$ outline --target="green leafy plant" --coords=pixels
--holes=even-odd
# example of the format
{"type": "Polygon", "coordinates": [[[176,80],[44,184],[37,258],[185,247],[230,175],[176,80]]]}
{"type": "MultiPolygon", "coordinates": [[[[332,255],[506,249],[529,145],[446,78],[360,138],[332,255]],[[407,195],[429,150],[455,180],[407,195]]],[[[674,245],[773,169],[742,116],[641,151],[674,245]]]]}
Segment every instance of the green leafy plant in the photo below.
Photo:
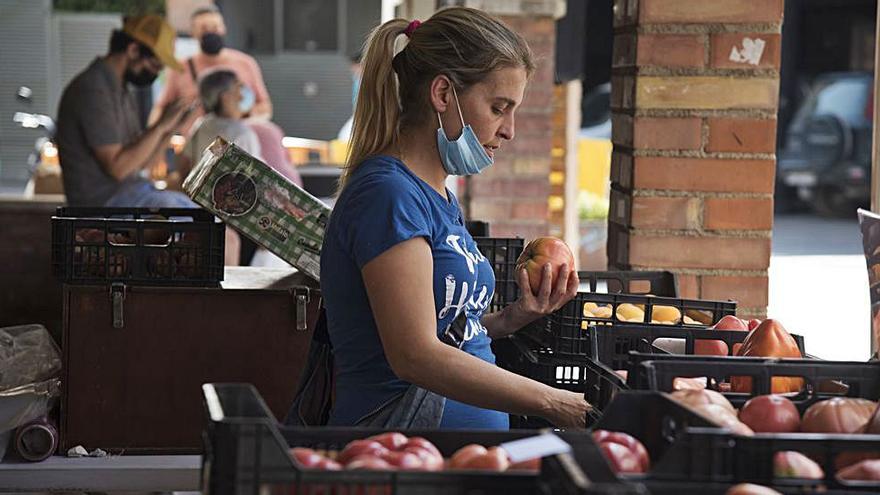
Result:
{"type": "Polygon", "coordinates": [[[600,220],[607,219],[609,208],[609,200],[603,197],[587,191],[580,191],[578,195],[578,211],[580,220],[600,220]]]}

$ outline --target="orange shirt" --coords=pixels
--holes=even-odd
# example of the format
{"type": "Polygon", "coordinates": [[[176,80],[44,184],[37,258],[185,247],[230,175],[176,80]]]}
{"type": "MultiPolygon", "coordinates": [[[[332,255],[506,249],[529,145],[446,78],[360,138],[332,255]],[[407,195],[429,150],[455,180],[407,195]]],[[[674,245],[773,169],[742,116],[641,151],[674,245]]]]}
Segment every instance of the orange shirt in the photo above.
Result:
{"type": "MultiPolygon", "coordinates": [[[[223,68],[233,71],[241,82],[248,86],[254,93],[256,103],[271,101],[259,66],[254,58],[238,50],[230,48],[224,48],[217,56],[209,56],[200,52],[192,57],[196,73],[199,77],[206,69],[223,68]]],[[[198,85],[192,74],[187,61],[182,61],[183,71],[166,70],[166,81],[161,95],[156,105],[163,108],[175,99],[180,98],[190,99],[198,96],[198,85]]],[[[204,113],[200,107],[188,120],[180,131],[186,136],[194,121],[204,113]]]]}

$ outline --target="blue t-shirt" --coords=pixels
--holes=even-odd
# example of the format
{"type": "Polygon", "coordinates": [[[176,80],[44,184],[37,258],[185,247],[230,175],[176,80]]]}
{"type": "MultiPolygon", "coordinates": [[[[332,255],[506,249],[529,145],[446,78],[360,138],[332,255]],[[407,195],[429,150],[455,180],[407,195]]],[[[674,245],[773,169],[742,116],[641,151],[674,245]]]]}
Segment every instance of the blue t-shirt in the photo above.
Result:
{"type": "MultiPolygon", "coordinates": [[[[407,389],[409,385],[394,374],[385,356],[360,270],[370,261],[398,243],[417,237],[423,237],[431,247],[434,265],[433,286],[438,336],[462,310],[467,317],[464,351],[493,364],[495,359],[490,347],[491,340],[480,320],[493,295],[495,280],[491,265],[479,251],[465,227],[460,208],[454,195],[447,190],[448,200],[414,174],[401,162],[394,157],[380,156],[365,160],[357,167],[336,203],[326,230],[321,256],[321,288],[327,313],[329,335],[333,347],[336,369],[336,400],[330,420],[330,425],[352,425],[407,389]]],[[[440,428],[469,428],[508,429],[508,415],[447,400],[440,428]]],[[[388,283],[406,283],[389,274],[388,283]]]]}

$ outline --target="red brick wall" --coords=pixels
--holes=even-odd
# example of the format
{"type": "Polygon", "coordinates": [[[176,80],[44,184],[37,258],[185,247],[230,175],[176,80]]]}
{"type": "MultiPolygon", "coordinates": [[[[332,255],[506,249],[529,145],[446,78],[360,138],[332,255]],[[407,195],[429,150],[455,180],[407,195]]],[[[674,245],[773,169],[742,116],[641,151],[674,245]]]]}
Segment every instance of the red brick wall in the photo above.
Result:
{"type": "Polygon", "coordinates": [[[555,22],[551,15],[541,16],[501,16],[502,20],[526,38],[535,56],[537,69],[528,86],[523,103],[516,115],[514,140],[504,143],[500,152],[496,154],[495,163],[481,174],[468,179],[463,199],[468,218],[489,221],[492,237],[520,236],[528,239],[549,234],[548,198],[551,192],[549,180],[553,142],[555,22]]]}
{"type": "Polygon", "coordinates": [[[775,169],[775,137],[783,0],[616,0],[612,92],[613,127],[612,192],[609,219],[609,263],[612,267],[638,269],[669,269],[679,274],[683,297],[738,300],[740,315],[763,316],[766,312],[772,221],[772,197],[775,169]]]}

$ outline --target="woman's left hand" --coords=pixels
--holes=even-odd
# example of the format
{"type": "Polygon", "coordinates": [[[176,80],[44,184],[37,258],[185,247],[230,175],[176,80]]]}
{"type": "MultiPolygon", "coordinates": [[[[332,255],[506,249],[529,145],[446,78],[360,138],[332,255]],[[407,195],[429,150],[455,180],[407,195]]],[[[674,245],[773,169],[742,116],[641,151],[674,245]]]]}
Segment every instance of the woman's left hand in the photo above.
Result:
{"type": "Polygon", "coordinates": [[[579,284],[579,280],[576,271],[565,263],[560,267],[554,284],[552,280],[552,269],[549,263],[542,268],[542,280],[537,294],[533,294],[531,290],[527,271],[523,267],[517,275],[521,294],[519,299],[513,304],[511,309],[517,312],[517,320],[523,321],[524,325],[540,317],[551,313],[559,309],[576,295],[579,284]]]}

